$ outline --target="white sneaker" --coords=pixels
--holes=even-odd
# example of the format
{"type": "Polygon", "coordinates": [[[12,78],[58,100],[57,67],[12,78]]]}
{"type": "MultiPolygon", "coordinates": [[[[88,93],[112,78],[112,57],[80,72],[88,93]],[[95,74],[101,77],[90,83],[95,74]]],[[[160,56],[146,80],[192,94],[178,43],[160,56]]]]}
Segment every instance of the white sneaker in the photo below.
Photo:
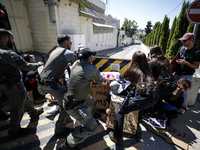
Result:
{"type": "Polygon", "coordinates": [[[59,105],[55,105],[48,111],[46,112],[49,114],[51,114],[56,112],[59,111],[59,105]]]}

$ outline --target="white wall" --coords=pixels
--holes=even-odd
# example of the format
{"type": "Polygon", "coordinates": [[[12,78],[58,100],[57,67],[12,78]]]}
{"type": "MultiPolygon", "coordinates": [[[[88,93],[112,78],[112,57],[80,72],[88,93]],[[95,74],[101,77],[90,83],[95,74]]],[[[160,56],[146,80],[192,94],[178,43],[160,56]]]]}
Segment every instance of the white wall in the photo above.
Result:
{"type": "Polygon", "coordinates": [[[22,0],[1,0],[0,2],[4,4],[6,7],[6,8],[11,26],[12,30],[10,31],[13,33],[14,37],[14,39],[17,49],[23,50],[24,52],[34,50],[31,34],[30,25],[29,21],[28,16],[26,5],[24,1],[22,0]]]}

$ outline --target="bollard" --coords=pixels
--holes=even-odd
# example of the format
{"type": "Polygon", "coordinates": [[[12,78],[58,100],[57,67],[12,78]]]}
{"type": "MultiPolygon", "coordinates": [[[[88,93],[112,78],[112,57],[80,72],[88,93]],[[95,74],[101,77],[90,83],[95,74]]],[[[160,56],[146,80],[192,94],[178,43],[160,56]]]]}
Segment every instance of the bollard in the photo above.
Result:
{"type": "Polygon", "coordinates": [[[198,74],[194,74],[193,77],[191,89],[189,89],[188,96],[188,101],[187,105],[189,106],[193,106],[195,103],[198,93],[200,85],[200,75],[198,74]]]}

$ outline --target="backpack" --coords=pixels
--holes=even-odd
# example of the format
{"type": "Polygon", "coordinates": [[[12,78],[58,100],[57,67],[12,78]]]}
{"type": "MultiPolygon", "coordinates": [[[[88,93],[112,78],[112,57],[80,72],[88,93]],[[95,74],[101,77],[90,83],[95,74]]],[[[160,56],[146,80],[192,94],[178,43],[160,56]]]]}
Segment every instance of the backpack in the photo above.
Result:
{"type": "Polygon", "coordinates": [[[164,79],[164,77],[160,75],[157,79],[156,82],[156,83],[158,86],[160,96],[166,96],[172,94],[172,92],[176,89],[178,85],[176,80],[171,77],[172,78],[166,77],[164,79]]]}
{"type": "Polygon", "coordinates": [[[129,91],[126,92],[128,93],[126,97],[126,98],[120,105],[117,111],[117,113],[118,113],[122,112],[120,111],[126,109],[129,104],[129,100],[134,100],[135,104],[134,103],[131,105],[139,105],[135,107],[137,111],[138,110],[144,110],[154,105],[155,105],[158,100],[159,96],[158,91],[159,91],[156,84],[150,80],[149,84],[142,84],[145,86],[142,86],[134,85],[132,89],[129,91]]]}

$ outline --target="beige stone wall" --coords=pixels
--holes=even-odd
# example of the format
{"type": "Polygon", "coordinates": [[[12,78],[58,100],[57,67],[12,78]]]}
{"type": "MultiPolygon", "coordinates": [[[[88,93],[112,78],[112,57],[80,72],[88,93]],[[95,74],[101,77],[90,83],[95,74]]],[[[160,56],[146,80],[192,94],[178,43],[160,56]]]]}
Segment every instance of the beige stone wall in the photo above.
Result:
{"type": "Polygon", "coordinates": [[[74,3],[69,0],[61,0],[59,6],[55,5],[51,7],[52,19],[57,23],[51,23],[50,20],[48,6],[44,4],[43,0],[26,0],[27,5],[30,19],[31,29],[32,36],[35,50],[36,51],[44,53],[48,53],[49,50],[57,44],[57,37],[62,34],[85,34],[85,47],[88,47],[94,50],[99,50],[111,48],[116,47],[117,35],[117,31],[115,28],[112,33],[107,33],[93,34],[93,27],[92,18],[88,16],[84,16],[79,14],[78,9],[78,4],[74,3]]]}

